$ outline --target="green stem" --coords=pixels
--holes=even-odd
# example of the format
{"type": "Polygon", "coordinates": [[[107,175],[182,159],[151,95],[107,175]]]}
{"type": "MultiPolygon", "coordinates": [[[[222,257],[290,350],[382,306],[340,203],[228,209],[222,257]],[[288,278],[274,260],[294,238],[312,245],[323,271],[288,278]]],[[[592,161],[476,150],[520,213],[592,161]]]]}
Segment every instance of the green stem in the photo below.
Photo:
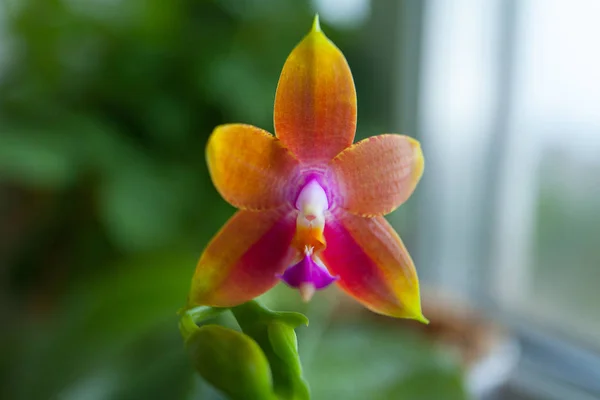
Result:
{"type": "Polygon", "coordinates": [[[180,316],[179,329],[184,341],[186,344],[190,336],[199,329],[198,325],[221,314],[223,312],[227,310],[226,308],[217,308],[206,306],[200,306],[190,309],[181,309],[178,313],[180,316]]]}

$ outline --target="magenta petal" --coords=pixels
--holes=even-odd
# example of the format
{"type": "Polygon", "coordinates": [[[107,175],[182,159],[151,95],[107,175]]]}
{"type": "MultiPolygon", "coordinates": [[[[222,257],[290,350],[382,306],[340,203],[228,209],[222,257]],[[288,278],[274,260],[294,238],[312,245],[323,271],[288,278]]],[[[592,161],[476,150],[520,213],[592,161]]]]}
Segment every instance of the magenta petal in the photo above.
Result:
{"type": "Polygon", "coordinates": [[[296,264],[288,268],[279,278],[292,288],[299,288],[303,285],[310,284],[317,290],[325,288],[338,279],[338,277],[332,276],[326,268],[314,261],[310,255],[306,254],[302,260],[296,264]]]}

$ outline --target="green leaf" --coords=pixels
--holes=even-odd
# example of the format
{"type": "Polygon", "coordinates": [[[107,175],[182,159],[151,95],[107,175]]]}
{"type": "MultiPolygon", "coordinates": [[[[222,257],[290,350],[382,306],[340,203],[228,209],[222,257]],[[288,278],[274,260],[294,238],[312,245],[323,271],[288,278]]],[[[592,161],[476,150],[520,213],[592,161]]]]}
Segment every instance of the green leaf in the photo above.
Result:
{"type": "Polygon", "coordinates": [[[226,394],[232,399],[246,399],[267,400],[276,399],[272,391],[272,381],[269,363],[258,344],[248,336],[234,330],[216,325],[206,325],[198,328],[188,339],[186,345],[191,355],[194,366],[201,376],[212,385],[226,394]]]}
{"type": "MultiPolygon", "coordinates": [[[[295,328],[301,325],[308,325],[309,322],[306,316],[297,312],[273,311],[267,308],[256,301],[250,301],[239,306],[232,308],[234,314],[240,325],[245,324],[248,328],[252,328],[255,325],[261,325],[276,320],[283,322],[295,328]]],[[[245,330],[243,325],[241,329],[245,330]]]]}
{"type": "Polygon", "coordinates": [[[277,312],[269,310],[255,301],[252,301],[231,309],[234,314],[243,332],[252,337],[262,348],[271,366],[273,377],[274,390],[280,398],[285,399],[302,400],[310,398],[308,385],[302,376],[302,370],[298,352],[296,335],[294,329],[301,325],[308,325],[308,320],[303,314],[292,312],[277,312]]]}
{"type": "Polygon", "coordinates": [[[276,356],[285,362],[287,369],[286,377],[291,385],[292,399],[310,399],[310,394],[308,385],[302,376],[302,368],[298,352],[298,347],[296,335],[294,329],[286,323],[274,321],[268,324],[268,337],[271,345],[276,356]]]}

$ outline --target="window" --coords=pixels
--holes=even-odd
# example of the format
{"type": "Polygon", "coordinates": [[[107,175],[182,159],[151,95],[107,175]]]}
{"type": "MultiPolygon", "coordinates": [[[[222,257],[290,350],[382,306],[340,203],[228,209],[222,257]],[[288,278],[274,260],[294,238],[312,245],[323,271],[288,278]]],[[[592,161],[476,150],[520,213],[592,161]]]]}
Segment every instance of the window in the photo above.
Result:
{"type": "Polygon", "coordinates": [[[524,350],[519,372],[513,377],[513,385],[526,386],[536,399],[587,399],[600,394],[600,356],[596,349],[600,348],[600,299],[597,288],[600,281],[600,48],[597,41],[600,36],[600,3],[593,0],[468,1],[468,0],[426,2],[421,53],[418,127],[427,157],[426,171],[419,193],[419,250],[416,256],[426,284],[460,293],[493,312],[499,312],[516,331],[524,350]]]}
{"type": "Polygon", "coordinates": [[[523,2],[516,28],[513,89],[508,124],[506,152],[500,176],[499,199],[496,216],[497,230],[495,249],[494,294],[500,303],[558,326],[568,327],[569,333],[594,341],[600,346],[600,309],[598,305],[597,285],[600,280],[600,50],[596,43],[600,33],[597,19],[600,14],[600,3],[593,1],[539,1],[523,2]]]}

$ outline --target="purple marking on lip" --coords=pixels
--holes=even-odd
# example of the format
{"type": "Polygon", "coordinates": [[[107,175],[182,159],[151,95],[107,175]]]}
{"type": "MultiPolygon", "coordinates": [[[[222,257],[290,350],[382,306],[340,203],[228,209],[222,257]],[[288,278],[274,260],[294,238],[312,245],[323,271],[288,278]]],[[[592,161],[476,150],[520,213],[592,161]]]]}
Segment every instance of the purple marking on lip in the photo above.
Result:
{"type": "Polygon", "coordinates": [[[327,269],[315,262],[309,254],[305,254],[304,258],[299,262],[285,270],[284,274],[276,276],[289,286],[295,288],[300,288],[301,285],[306,284],[311,284],[318,290],[325,288],[338,279],[339,277],[331,275],[327,269]]]}

